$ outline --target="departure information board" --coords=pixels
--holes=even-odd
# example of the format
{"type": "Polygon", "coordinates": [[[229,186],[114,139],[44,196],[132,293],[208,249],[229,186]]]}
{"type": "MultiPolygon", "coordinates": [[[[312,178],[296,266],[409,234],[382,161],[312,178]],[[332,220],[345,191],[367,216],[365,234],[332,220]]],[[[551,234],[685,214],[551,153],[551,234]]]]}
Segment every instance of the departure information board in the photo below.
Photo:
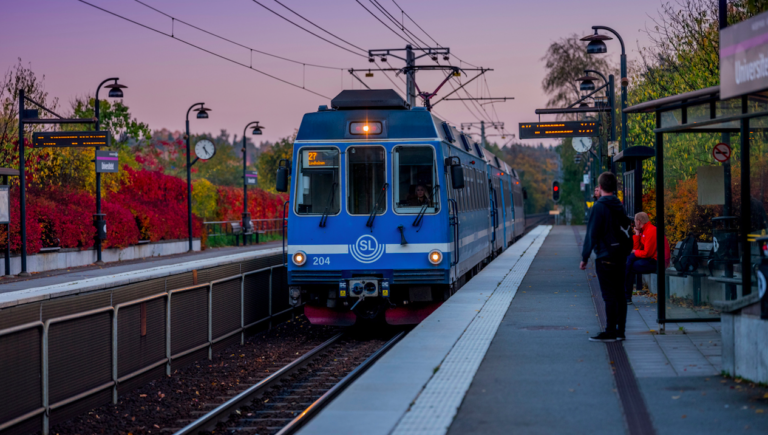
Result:
{"type": "Polygon", "coordinates": [[[565,121],[561,122],[519,123],[519,139],[532,139],[548,137],[553,138],[584,137],[591,137],[598,136],[599,122],[595,121],[565,121]]]}
{"type": "Polygon", "coordinates": [[[109,131],[87,131],[85,132],[39,132],[33,134],[33,143],[34,147],[109,147],[111,142],[111,137],[109,131]]]}

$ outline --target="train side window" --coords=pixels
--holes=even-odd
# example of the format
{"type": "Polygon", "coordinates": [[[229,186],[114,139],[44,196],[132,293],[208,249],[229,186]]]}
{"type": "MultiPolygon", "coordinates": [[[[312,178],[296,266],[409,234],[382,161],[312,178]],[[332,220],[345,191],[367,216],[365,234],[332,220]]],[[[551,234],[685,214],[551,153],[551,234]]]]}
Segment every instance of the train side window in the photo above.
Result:
{"type": "Polygon", "coordinates": [[[348,212],[353,215],[369,215],[373,210],[374,205],[378,200],[378,213],[385,213],[387,206],[387,194],[381,195],[386,179],[386,156],[384,146],[352,146],[347,149],[347,205],[348,212]]]}
{"type": "Polygon", "coordinates": [[[323,214],[327,208],[330,215],[338,214],[340,210],[340,201],[339,150],[334,148],[308,148],[300,149],[299,156],[298,179],[296,185],[296,199],[295,212],[299,215],[316,215],[323,214]]]}
{"type": "Polygon", "coordinates": [[[393,151],[393,193],[395,212],[405,214],[417,214],[422,212],[422,206],[427,205],[425,213],[432,214],[438,212],[440,207],[439,192],[437,185],[435,158],[434,148],[430,146],[396,146],[393,151]]]}

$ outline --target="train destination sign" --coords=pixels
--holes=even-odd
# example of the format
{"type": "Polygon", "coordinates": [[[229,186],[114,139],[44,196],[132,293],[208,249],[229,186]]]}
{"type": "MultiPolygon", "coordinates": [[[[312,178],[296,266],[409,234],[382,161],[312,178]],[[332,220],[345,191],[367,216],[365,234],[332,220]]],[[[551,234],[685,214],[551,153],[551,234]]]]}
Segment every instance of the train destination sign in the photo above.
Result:
{"type": "Polygon", "coordinates": [[[519,123],[519,139],[534,139],[547,137],[552,138],[587,137],[598,136],[599,125],[599,121],[563,121],[557,122],[519,123]]]}
{"type": "Polygon", "coordinates": [[[107,131],[85,131],[83,132],[39,132],[33,134],[33,143],[34,147],[109,147],[111,143],[111,134],[107,131]]]}
{"type": "Polygon", "coordinates": [[[303,153],[304,159],[304,168],[315,167],[334,167],[338,166],[337,160],[338,158],[338,154],[336,150],[311,150],[303,153]]]}
{"type": "Polygon", "coordinates": [[[118,151],[96,151],[96,173],[117,173],[119,165],[118,158],[118,151]]]}

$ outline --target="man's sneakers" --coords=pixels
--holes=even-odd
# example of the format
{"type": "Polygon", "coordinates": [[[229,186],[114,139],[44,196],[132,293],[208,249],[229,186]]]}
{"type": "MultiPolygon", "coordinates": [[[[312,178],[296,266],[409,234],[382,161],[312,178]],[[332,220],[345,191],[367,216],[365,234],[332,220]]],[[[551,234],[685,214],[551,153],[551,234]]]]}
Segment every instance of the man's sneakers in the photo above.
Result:
{"type": "Polygon", "coordinates": [[[589,338],[590,341],[597,342],[610,342],[623,341],[627,338],[624,333],[616,333],[602,332],[596,336],[589,338]]]}
{"type": "Polygon", "coordinates": [[[596,336],[592,337],[589,338],[590,341],[597,342],[613,342],[617,341],[617,337],[616,334],[614,334],[607,332],[602,332],[596,336]]]}

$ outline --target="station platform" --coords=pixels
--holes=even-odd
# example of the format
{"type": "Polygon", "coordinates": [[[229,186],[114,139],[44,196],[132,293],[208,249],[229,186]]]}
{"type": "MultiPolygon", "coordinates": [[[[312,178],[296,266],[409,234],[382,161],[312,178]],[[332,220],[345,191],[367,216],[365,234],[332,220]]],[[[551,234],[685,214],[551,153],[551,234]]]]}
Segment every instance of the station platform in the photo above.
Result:
{"type": "Polygon", "coordinates": [[[721,376],[720,323],[667,324],[666,334],[659,336],[654,299],[636,295],[628,310],[627,341],[606,344],[587,341],[600,331],[603,309],[594,269],[578,270],[584,227],[541,226],[534,229],[497,258],[409,334],[301,430],[299,434],[512,434],[678,434],[768,433],[768,389],[721,376]]]}
{"type": "Polygon", "coordinates": [[[281,241],[254,245],[236,247],[216,248],[175,255],[107,263],[102,266],[92,265],[32,274],[30,277],[0,277],[0,309],[37,301],[93,291],[178,274],[197,269],[206,268],[229,264],[249,259],[282,253],[281,241]]]}

